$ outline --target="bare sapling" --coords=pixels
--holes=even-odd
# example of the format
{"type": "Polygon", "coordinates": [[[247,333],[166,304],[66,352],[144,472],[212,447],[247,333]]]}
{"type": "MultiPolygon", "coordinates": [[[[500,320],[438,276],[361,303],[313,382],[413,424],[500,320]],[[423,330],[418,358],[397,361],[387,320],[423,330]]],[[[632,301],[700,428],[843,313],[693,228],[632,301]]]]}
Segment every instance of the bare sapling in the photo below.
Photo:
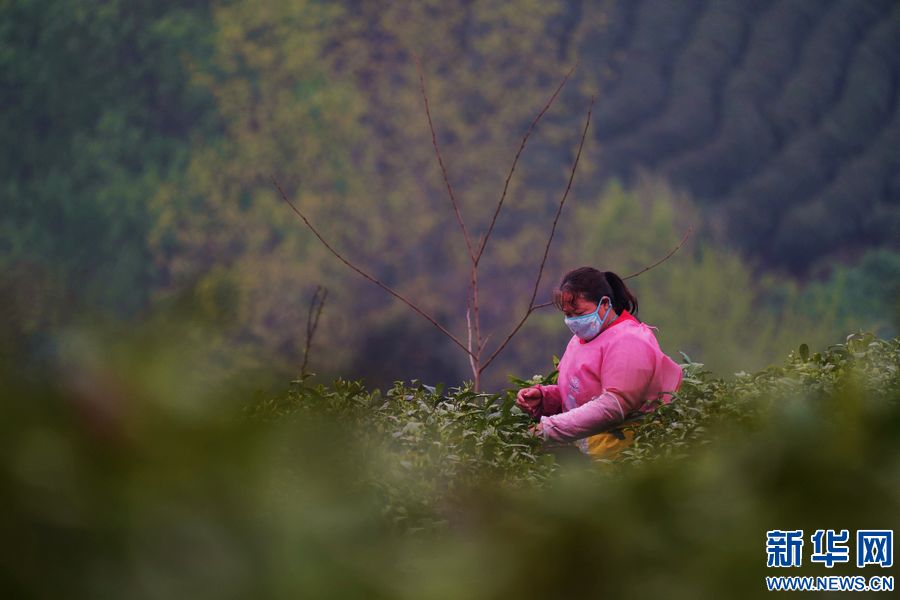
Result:
{"type": "MultiPolygon", "coordinates": [[[[492,350],[486,346],[491,336],[482,334],[479,306],[479,292],[478,269],[504,203],[518,162],[532,134],[544,115],[550,108],[574,71],[575,65],[565,75],[561,82],[530,124],[519,145],[504,183],[503,189],[486,232],[474,243],[461,211],[439,146],[433,121],[421,62],[415,57],[424,109],[431,135],[433,147],[452,209],[462,234],[470,264],[465,317],[467,334],[465,343],[426,311],[391,287],[347,259],[326,241],[296,204],[290,200],[273,175],[272,181],[282,198],[327,249],[349,268],[395,297],[428,321],[466,354],[472,372],[475,391],[481,391],[481,375],[509,344],[535,310],[551,305],[551,302],[537,303],[537,298],[545,267],[561,213],[569,196],[590,126],[595,97],[591,99],[565,189],[560,198],[537,271],[531,296],[526,310],[507,335],[492,350]]],[[[690,237],[693,229],[688,229],[678,245],[658,261],[625,278],[630,279],[658,266],[673,256],[690,237]]]]}

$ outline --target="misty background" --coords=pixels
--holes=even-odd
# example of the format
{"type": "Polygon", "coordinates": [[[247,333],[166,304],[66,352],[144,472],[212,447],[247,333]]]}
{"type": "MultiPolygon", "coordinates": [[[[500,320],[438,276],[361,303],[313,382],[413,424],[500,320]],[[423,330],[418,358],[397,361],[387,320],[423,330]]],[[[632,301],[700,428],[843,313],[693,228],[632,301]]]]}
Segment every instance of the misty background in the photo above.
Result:
{"type": "MultiPolygon", "coordinates": [[[[528,143],[481,268],[481,315],[495,348],[526,309],[552,219],[567,179],[591,96],[598,95],[588,139],[545,271],[537,301],[546,301],[566,270],[586,264],[627,276],[667,254],[690,226],[696,232],[673,259],[628,283],[640,300],[642,320],[656,326],[663,349],[678,360],[681,351],[724,376],[776,362],[802,341],[819,348],[860,327],[893,337],[900,326],[900,5],[892,1],[639,0],[492,3],[463,1],[386,2],[240,1],[68,2],[6,2],[0,10],[0,61],[2,214],[0,218],[0,302],[4,308],[0,352],[9,371],[36,376],[65,369],[85,336],[123,336],[148,329],[176,344],[202,344],[207,367],[286,380],[300,369],[310,297],[320,284],[330,290],[310,355],[310,369],[325,380],[336,375],[383,387],[398,379],[456,383],[471,376],[464,355],[422,318],[335,260],[281,200],[268,177],[274,175],[330,242],[351,260],[412,299],[464,340],[468,265],[464,247],[433,152],[413,57],[421,57],[437,136],[463,215],[474,238],[485,232],[519,142],[528,125],[573,64],[575,73],[528,143]]],[[[537,312],[484,376],[488,390],[506,385],[507,375],[546,372],[570,336],[559,313],[549,307],[537,312]]]]}

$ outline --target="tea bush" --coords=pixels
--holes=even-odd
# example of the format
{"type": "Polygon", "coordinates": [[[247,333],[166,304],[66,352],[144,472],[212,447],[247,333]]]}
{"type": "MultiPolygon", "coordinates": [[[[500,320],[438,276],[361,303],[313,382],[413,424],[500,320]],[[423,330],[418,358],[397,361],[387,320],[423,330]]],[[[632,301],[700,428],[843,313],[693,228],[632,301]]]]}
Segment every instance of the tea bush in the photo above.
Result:
{"type": "Polygon", "coordinates": [[[766,568],[766,530],[784,528],[804,530],[806,540],[817,528],[897,529],[900,484],[900,340],[880,340],[868,334],[857,334],[814,355],[803,345],[780,366],[724,380],[710,376],[699,363],[685,365],[685,383],[674,403],[662,408],[637,428],[635,445],[612,463],[588,469],[563,468],[549,486],[530,494],[509,495],[469,507],[479,515],[480,530],[463,532],[466,560],[444,576],[445,551],[437,548],[430,558],[428,575],[439,578],[445,595],[462,594],[474,588],[476,597],[587,597],[758,598],[767,594],[764,578],[771,575],[878,575],[891,573],[877,568],[859,571],[852,562],[828,568],[808,561],[812,546],[807,540],[803,566],[785,573],[766,568]]]}
{"type": "MultiPolygon", "coordinates": [[[[765,594],[765,531],[777,528],[896,528],[900,495],[900,341],[859,334],[814,354],[801,345],[782,365],[724,380],[688,360],[678,398],[638,425],[635,445],[607,464],[554,460],[529,431],[531,421],[514,406],[514,390],[528,383],[554,381],[555,373],[522,380],[498,394],[475,393],[468,385],[446,389],[402,382],[383,393],[343,379],[324,386],[300,379],[284,393],[230,397],[223,387],[184,385],[199,363],[183,346],[166,361],[160,348],[143,342],[130,360],[124,348],[78,347],[77,356],[90,358],[47,387],[5,386],[5,418],[0,421],[0,591],[4,597],[121,598],[192,597],[440,598],[663,597],[676,599],[757,597],[765,594]]],[[[806,562],[793,575],[859,575],[849,564],[829,569],[806,562]]]]}
{"type": "Polygon", "coordinates": [[[830,419],[848,419],[860,411],[859,403],[865,403],[871,410],[882,409],[886,403],[897,402],[900,396],[900,338],[881,340],[868,332],[849,335],[845,344],[836,344],[811,355],[807,344],[802,344],[788,358],[785,365],[770,367],[753,374],[739,372],[729,381],[715,377],[700,364],[686,360],[682,385],[672,403],[662,406],[636,428],[633,446],[622,452],[618,460],[627,463],[668,458],[686,458],[691,448],[708,443],[715,432],[732,431],[736,428],[751,430],[764,426],[766,420],[776,418],[802,403],[808,409],[820,411],[830,419]]]}
{"type": "Polygon", "coordinates": [[[446,525],[446,518],[472,490],[495,485],[517,488],[541,484],[555,468],[553,456],[540,453],[540,441],[529,432],[530,418],[516,406],[514,389],[501,394],[476,393],[469,384],[444,391],[443,386],[433,387],[413,381],[408,384],[398,382],[382,396],[380,390],[366,391],[360,382],[336,380],[329,388],[321,384],[312,386],[299,379],[286,394],[255,405],[249,413],[255,418],[317,421],[344,428],[353,441],[354,450],[373,461],[373,467],[359,482],[377,489],[384,502],[384,510],[394,524],[407,532],[446,525]]]}
{"type": "MultiPolygon", "coordinates": [[[[254,406],[251,412],[256,418],[275,419],[327,420],[352,438],[355,450],[373,461],[369,470],[360,471],[360,485],[377,488],[385,514],[398,529],[409,532],[446,527],[472,494],[485,493],[486,486],[525,489],[548,485],[560,464],[530,431],[532,420],[515,406],[515,393],[521,386],[556,382],[556,369],[547,374],[525,379],[511,377],[512,387],[497,394],[475,393],[469,384],[447,390],[414,382],[398,382],[383,395],[378,390],[367,391],[360,382],[337,380],[329,387],[298,380],[287,393],[254,406]]],[[[612,459],[603,461],[613,474],[642,463],[688,459],[717,438],[752,434],[793,411],[818,410],[830,421],[843,419],[845,428],[861,412],[860,401],[874,410],[897,400],[900,393],[900,338],[886,342],[869,334],[853,334],[844,342],[811,355],[805,343],[789,356],[785,364],[751,374],[740,372],[731,379],[718,378],[685,355],[683,384],[671,403],[662,406],[635,427],[634,444],[612,459]]]]}

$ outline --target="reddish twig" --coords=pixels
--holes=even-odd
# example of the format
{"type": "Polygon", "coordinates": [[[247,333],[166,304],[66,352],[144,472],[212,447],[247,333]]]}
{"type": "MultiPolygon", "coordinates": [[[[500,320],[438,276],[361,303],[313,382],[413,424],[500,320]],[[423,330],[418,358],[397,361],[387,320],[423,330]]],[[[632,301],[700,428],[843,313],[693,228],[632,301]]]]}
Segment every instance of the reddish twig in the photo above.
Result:
{"type": "Polygon", "coordinates": [[[428,98],[425,86],[423,70],[421,63],[417,55],[413,55],[416,63],[420,82],[421,93],[424,101],[425,110],[432,138],[432,142],[435,152],[449,196],[452,205],[460,227],[462,231],[471,262],[475,262],[475,255],[469,234],[464,222],[461,212],[452,187],[450,183],[448,174],[439,147],[430,111],[428,98]]]}
{"type": "Polygon", "coordinates": [[[623,281],[636,277],[658,266],[666,261],[674,255],[684,244],[694,231],[692,226],[688,228],[688,229],[677,246],[671,250],[668,254],[661,259],[635,273],[623,278],[623,281]]]}
{"type": "Polygon", "coordinates": [[[516,153],[510,170],[505,181],[502,194],[487,231],[480,243],[478,251],[475,256],[475,263],[478,264],[493,230],[499,214],[500,213],[506,197],[510,182],[516,168],[519,159],[525,147],[530,136],[543,116],[549,109],[564,86],[567,82],[577,66],[577,62],[567,73],[548,101],[530,125],[524,136],[516,153]]]}
{"type": "Polygon", "coordinates": [[[483,371],[494,360],[521,328],[530,315],[535,309],[535,301],[545,265],[560,216],[573,182],[591,120],[592,111],[596,97],[592,97],[585,124],[576,155],[570,174],[566,189],[559,204],[548,239],[538,273],[533,292],[527,311],[520,321],[503,342],[479,368],[483,371]]]}
{"type": "Polygon", "coordinates": [[[326,248],[343,263],[366,279],[375,284],[404,303],[430,322],[466,353],[471,354],[464,344],[455,336],[433,318],[413,303],[404,297],[389,286],[365,272],[347,260],[325,240],[307,218],[287,196],[273,175],[271,179],[282,198],[300,218],[326,248]]]}

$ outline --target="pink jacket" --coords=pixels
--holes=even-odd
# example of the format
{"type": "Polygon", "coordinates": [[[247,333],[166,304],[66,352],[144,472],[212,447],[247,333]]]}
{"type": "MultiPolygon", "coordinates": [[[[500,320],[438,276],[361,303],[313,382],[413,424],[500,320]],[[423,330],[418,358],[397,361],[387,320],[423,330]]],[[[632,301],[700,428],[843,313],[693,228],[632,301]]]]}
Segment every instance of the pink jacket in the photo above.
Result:
{"type": "Polygon", "coordinates": [[[584,342],[576,336],[572,337],[559,364],[558,385],[537,385],[544,397],[538,413],[545,439],[563,442],[581,439],[610,429],[628,418],[651,412],[660,400],[664,403],[671,403],[671,394],[681,385],[682,369],[661,350],[651,327],[641,323],[625,310],[613,323],[592,340],[584,342]]]}

